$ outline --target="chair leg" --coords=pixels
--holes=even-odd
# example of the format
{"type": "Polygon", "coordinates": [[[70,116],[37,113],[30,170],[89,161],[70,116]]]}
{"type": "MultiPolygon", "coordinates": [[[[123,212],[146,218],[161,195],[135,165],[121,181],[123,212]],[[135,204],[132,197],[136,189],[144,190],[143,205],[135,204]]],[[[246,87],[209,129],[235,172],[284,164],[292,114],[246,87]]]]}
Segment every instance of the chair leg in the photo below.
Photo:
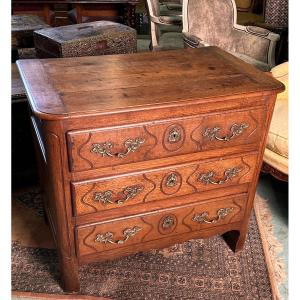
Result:
{"type": "Polygon", "coordinates": [[[158,48],[159,44],[158,31],[157,25],[155,23],[151,22],[150,28],[151,34],[151,42],[149,47],[151,51],[152,50],[156,48],[158,48]]]}

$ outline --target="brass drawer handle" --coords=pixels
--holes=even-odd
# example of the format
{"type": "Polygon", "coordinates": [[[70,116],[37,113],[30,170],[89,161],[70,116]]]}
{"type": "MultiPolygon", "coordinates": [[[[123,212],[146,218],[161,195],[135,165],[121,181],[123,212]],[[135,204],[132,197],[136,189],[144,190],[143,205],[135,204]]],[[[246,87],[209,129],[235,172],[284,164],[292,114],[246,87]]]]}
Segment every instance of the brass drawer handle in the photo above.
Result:
{"type": "Polygon", "coordinates": [[[134,236],[140,231],[142,230],[142,228],[135,226],[136,227],[124,229],[123,233],[124,239],[120,240],[113,241],[113,236],[115,235],[111,232],[107,232],[103,234],[97,234],[95,241],[96,242],[107,244],[107,243],[116,244],[123,244],[130,238],[134,236]]]}
{"type": "Polygon", "coordinates": [[[235,167],[234,168],[230,168],[225,170],[224,173],[224,179],[218,181],[214,181],[213,178],[215,175],[216,174],[212,171],[210,171],[206,173],[200,174],[197,180],[205,184],[210,184],[219,185],[223,184],[232,179],[232,178],[237,176],[240,171],[243,169],[235,167]]]}
{"type": "Polygon", "coordinates": [[[211,140],[215,139],[221,141],[229,141],[235,137],[238,136],[243,133],[244,130],[250,126],[246,123],[236,124],[236,123],[231,126],[230,133],[229,135],[222,137],[218,137],[217,135],[221,128],[217,127],[211,128],[207,128],[202,136],[207,137],[211,140]]]}
{"type": "Polygon", "coordinates": [[[102,202],[104,205],[111,204],[115,204],[119,205],[123,204],[130,199],[131,199],[137,196],[144,188],[143,186],[131,186],[127,187],[123,190],[124,198],[112,201],[113,192],[110,190],[109,190],[102,192],[95,192],[94,195],[94,201],[102,202]]]}
{"type": "Polygon", "coordinates": [[[94,153],[101,155],[103,157],[112,157],[123,158],[127,156],[130,152],[134,152],[139,149],[139,148],[145,141],[145,140],[139,137],[138,137],[134,139],[127,139],[124,143],[124,147],[126,148],[125,152],[117,153],[113,153],[111,152],[111,148],[113,148],[113,143],[109,141],[102,143],[100,143],[92,144],[91,152],[94,153]]]}
{"type": "Polygon", "coordinates": [[[192,220],[201,224],[205,223],[209,224],[213,224],[218,222],[223,219],[230,213],[235,209],[232,208],[222,208],[217,211],[217,216],[214,218],[210,220],[208,218],[208,212],[204,212],[200,214],[197,214],[193,216],[192,220]]]}

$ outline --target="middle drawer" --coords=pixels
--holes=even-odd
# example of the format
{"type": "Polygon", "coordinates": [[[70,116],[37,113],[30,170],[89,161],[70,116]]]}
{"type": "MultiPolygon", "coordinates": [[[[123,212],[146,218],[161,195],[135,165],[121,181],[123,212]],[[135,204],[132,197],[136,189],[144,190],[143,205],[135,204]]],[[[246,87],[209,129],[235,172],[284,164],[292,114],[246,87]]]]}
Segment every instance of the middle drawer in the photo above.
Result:
{"type": "Polygon", "coordinates": [[[248,155],[194,162],[188,164],[172,166],[143,172],[144,173],[122,175],[106,178],[81,182],[75,182],[71,183],[74,211],[76,215],[83,215],[100,211],[119,208],[132,205],[176,197],[223,187],[251,182],[255,169],[257,154],[248,154],[248,155]]]}

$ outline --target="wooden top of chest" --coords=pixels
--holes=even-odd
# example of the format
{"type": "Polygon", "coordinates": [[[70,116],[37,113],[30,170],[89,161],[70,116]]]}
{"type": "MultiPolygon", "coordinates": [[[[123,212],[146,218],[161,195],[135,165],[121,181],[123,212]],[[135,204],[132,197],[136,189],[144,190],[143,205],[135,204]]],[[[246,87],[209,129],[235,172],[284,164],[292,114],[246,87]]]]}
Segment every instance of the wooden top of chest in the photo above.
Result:
{"type": "Polygon", "coordinates": [[[33,112],[43,119],[55,119],[107,113],[139,110],[154,107],[176,106],[183,101],[187,103],[198,101],[203,104],[221,97],[226,99],[235,95],[249,95],[256,93],[277,93],[285,89],[280,82],[216,47],[205,47],[198,49],[186,49],[156,52],[152,52],[124,55],[97,56],[74,58],[44,59],[35,59],[21,60],[17,62],[33,112]]]}

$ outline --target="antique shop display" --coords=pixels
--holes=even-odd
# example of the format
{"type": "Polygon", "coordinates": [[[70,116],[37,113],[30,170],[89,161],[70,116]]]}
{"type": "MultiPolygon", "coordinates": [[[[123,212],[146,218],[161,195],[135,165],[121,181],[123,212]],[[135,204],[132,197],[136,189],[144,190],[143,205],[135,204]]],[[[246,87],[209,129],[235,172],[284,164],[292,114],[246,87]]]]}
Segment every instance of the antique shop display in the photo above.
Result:
{"type": "Polygon", "coordinates": [[[79,291],[78,267],[83,264],[110,259],[156,248],[162,248],[194,238],[205,238],[222,233],[230,248],[237,251],[242,249],[245,239],[268,132],[277,93],[284,90],[283,84],[217,47],[204,47],[199,49],[190,49],[132,54],[64,59],[21,60],[17,62],[28,96],[32,112],[31,119],[35,134],[43,185],[45,206],[50,225],[57,245],[62,281],[65,291],[74,292],[79,291]]]}
{"type": "Polygon", "coordinates": [[[52,26],[56,26],[67,25],[69,17],[76,23],[88,22],[98,20],[107,20],[121,22],[129,26],[135,27],[135,8],[139,1],[140,0],[12,0],[12,14],[33,14],[42,17],[46,23],[52,26]]]}
{"type": "Polygon", "coordinates": [[[18,53],[18,49],[25,48],[30,48],[34,46],[33,34],[34,30],[36,30],[44,28],[49,27],[42,19],[37,16],[31,15],[12,15],[11,18],[11,37],[12,59],[14,63],[19,57],[18,53]]]}

